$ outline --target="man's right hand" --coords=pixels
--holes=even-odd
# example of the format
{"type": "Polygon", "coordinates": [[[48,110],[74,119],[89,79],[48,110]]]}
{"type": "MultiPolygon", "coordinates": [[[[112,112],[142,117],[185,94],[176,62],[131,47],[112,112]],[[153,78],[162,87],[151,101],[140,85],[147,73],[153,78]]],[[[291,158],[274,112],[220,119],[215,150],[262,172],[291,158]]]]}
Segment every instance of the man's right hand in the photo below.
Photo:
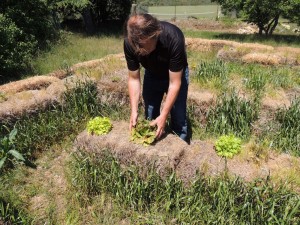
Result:
{"type": "Polygon", "coordinates": [[[130,117],[129,130],[131,131],[134,126],[135,128],[137,121],[138,117],[138,113],[134,112],[132,112],[130,117]]]}

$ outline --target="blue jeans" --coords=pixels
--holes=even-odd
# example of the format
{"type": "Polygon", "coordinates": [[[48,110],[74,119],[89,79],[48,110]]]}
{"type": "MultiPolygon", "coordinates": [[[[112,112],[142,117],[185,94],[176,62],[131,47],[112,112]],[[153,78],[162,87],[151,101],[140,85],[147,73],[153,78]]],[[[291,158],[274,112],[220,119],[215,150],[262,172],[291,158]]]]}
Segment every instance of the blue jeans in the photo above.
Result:
{"type": "MultiPolygon", "coordinates": [[[[169,86],[169,80],[160,80],[156,78],[156,80],[150,71],[146,70],[145,73],[143,85],[143,97],[145,105],[145,118],[149,120],[156,119],[160,114],[160,109],[162,100],[165,93],[167,93],[169,86]]],[[[185,141],[188,141],[188,136],[187,113],[187,98],[189,79],[189,71],[187,66],[183,73],[184,73],[181,80],[181,85],[179,93],[170,113],[171,115],[171,128],[179,137],[185,141]]]]}

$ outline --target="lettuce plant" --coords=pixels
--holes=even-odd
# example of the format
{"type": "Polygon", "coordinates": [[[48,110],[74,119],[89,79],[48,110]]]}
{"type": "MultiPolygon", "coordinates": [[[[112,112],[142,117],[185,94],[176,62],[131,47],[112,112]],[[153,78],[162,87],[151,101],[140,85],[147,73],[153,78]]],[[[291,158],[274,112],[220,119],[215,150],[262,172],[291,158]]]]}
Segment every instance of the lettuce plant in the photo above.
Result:
{"type": "Polygon", "coordinates": [[[231,158],[235,155],[239,153],[241,150],[241,139],[236,137],[232,134],[230,135],[224,135],[219,138],[216,142],[215,145],[215,149],[218,155],[225,158],[231,158]]]}
{"type": "Polygon", "coordinates": [[[105,117],[96,117],[88,121],[87,126],[87,130],[89,134],[94,134],[99,135],[106,134],[110,132],[112,128],[112,124],[109,118],[105,117]]]}
{"type": "Polygon", "coordinates": [[[129,139],[135,143],[140,144],[141,144],[145,146],[149,146],[151,144],[155,141],[155,127],[151,126],[150,127],[150,122],[147,120],[143,119],[139,121],[138,121],[137,125],[132,129],[131,134],[131,139],[129,139]]]}

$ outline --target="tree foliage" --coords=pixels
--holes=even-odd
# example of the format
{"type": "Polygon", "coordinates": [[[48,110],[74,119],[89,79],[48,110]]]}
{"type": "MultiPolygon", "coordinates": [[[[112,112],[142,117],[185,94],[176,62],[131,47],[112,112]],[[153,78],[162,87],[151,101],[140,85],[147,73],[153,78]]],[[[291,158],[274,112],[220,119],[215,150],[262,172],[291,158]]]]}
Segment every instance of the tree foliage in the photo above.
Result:
{"type": "Polygon", "coordinates": [[[265,33],[267,35],[271,35],[274,31],[277,25],[278,25],[278,21],[281,16],[285,17],[294,22],[300,22],[299,19],[300,0],[235,0],[213,0],[219,3],[222,7],[223,12],[227,13],[228,11],[236,10],[238,15],[243,19],[249,23],[253,23],[257,25],[259,29],[259,34],[265,33]]]}
{"type": "Polygon", "coordinates": [[[132,0],[51,0],[53,5],[55,9],[60,15],[61,21],[69,17],[81,15],[84,21],[85,25],[86,26],[90,25],[86,23],[92,23],[92,25],[96,27],[100,24],[109,20],[125,20],[129,14],[131,8],[132,0]]]}
{"type": "Polygon", "coordinates": [[[0,76],[0,83],[10,79],[20,74],[24,71],[29,68],[29,63],[32,56],[38,49],[46,45],[58,35],[57,35],[52,17],[51,10],[44,0],[24,0],[20,1],[16,0],[1,0],[0,3],[0,76]]]}
{"type": "Polygon", "coordinates": [[[108,20],[123,20],[129,15],[131,6],[131,0],[21,0],[0,0],[0,84],[16,78],[23,73],[30,69],[30,61],[38,50],[47,46],[58,37],[60,24],[70,18],[77,18],[77,28],[83,20],[88,33],[94,33],[98,25],[108,20]]]}

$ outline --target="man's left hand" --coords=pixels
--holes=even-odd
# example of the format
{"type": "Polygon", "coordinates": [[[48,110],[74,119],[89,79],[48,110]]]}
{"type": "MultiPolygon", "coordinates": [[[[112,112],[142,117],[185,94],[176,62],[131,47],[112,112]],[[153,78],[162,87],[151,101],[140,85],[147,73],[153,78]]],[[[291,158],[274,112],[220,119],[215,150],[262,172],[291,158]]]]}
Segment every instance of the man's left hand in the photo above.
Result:
{"type": "Polygon", "coordinates": [[[158,117],[150,123],[150,126],[157,126],[156,137],[158,139],[164,134],[165,130],[166,122],[167,118],[162,115],[161,115],[158,117]]]}

